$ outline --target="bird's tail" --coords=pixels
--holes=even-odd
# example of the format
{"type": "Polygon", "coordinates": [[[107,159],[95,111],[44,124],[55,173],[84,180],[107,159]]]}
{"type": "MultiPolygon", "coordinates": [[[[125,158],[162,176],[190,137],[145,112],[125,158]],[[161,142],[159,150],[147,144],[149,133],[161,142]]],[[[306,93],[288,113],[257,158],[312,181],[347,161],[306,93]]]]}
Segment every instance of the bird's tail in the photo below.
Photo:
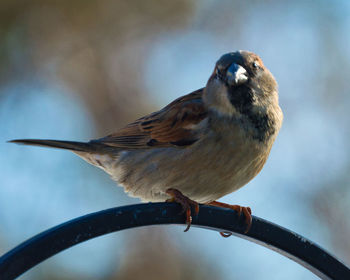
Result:
{"type": "Polygon", "coordinates": [[[11,140],[7,142],[19,144],[30,145],[49,147],[70,150],[76,152],[88,152],[92,153],[101,152],[102,149],[103,151],[103,144],[94,142],[83,142],[67,141],[55,140],[33,139],[18,139],[14,140],[11,140]]]}

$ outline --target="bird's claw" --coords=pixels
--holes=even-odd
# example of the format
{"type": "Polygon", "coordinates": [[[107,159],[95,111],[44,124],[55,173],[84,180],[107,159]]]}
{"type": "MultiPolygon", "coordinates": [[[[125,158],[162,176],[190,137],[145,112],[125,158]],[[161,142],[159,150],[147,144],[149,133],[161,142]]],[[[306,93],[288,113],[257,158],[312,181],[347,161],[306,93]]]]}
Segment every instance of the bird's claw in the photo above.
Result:
{"type": "MultiPolygon", "coordinates": [[[[236,211],[239,217],[243,214],[245,218],[245,224],[247,225],[245,230],[244,232],[245,234],[248,233],[251,227],[252,223],[252,219],[251,212],[252,214],[250,207],[243,207],[239,205],[232,205],[215,201],[208,203],[208,205],[216,206],[224,208],[232,209],[232,210],[236,211]]],[[[221,236],[226,238],[231,236],[233,234],[231,233],[220,232],[221,236]]]]}
{"type": "Polygon", "coordinates": [[[166,202],[175,202],[179,203],[182,207],[182,210],[180,214],[186,213],[186,222],[187,226],[184,232],[187,232],[190,228],[192,221],[192,214],[191,207],[193,206],[195,210],[195,215],[198,215],[199,211],[199,204],[196,202],[190,199],[184,195],[178,190],[177,189],[169,188],[166,192],[171,198],[166,200],[166,202]]]}

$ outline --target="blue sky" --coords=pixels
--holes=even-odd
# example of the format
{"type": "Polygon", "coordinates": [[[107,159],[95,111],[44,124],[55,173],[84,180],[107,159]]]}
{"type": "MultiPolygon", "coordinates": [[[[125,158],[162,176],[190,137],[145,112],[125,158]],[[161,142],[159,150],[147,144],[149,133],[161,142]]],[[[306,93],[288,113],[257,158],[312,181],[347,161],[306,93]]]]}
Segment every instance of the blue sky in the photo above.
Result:
{"type": "MultiPolygon", "coordinates": [[[[270,158],[259,176],[242,189],[223,198],[224,202],[235,204],[249,205],[256,215],[291,229],[318,243],[332,253],[336,253],[326,230],[311,208],[309,199],[324,182],[331,182],[348,165],[348,127],[348,107],[350,103],[348,81],[344,81],[343,92],[329,94],[330,103],[338,106],[326,106],[321,79],[338,69],[339,64],[324,64],[322,58],[322,29],[333,25],[317,23],[311,11],[314,6],[301,8],[298,2],[282,9],[282,4],[275,6],[261,4],[255,11],[249,10],[248,19],[239,32],[235,29],[233,10],[215,11],[214,16],[222,13],[226,21],[218,34],[208,27],[209,13],[215,5],[213,1],[198,1],[194,17],[186,29],[160,32],[154,39],[146,62],[141,67],[146,94],[159,108],[175,98],[204,86],[217,60],[223,53],[238,49],[247,49],[258,53],[279,82],[281,106],[285,115],[284,125],[272,150],[270,158]]],[[[0,131],[0,166],[3,187],[0,188],[0,234],[6,238],[0,246],[2,253],[41,231],[78,216],[110,207],[139,202],[128,197],[102,171],[91,166],[69,152],[31,147],[23,147],[4,143],[9,139],[26,137],[83,140],[101,137],[96,133],[91,116],[80,100],[59,82],[46,84],[34,79],[17,81],[2,88],[6,93],[0,103],[0,131]],[[25,223],[26,231],[20,230],[25,223]]],[[[166,227],[166,232],[185,247],[189,252],[203,254],[211,261],[224,260],[216,263],[223,273],[223,279],[230,279],[233,274],[239,279],[318,279],[305,269],[290,260],[267,249],[238,238],[223,239],[216,233],[193,228],[186,234],[182,234],[183,228],[178,226],[166,227]]],[[[87,242],[65,252],[48,261],[77,272],[89,275],[100,275],[115,263],[123,250],[127,233],[118,233],[87,242]],[[120,246],[120,252],[108,251],[112,244],[120,246]]],[[[340,49],[348,61],[350,56],[349,37],[350,20],[345,16],[349,10],[348,1],[339,1],[328,7],[335,9],[328,14],[338,16],[337,29],[340,49]]],[[[326,18],[321,7],[315,17],[326,18]]],[[[30,271],[22,279],[32,279],[30,271]]],[[[218,18],[218,25],[223,24],[223,19],[218,18]]],[[[227,7],[226,1],[218,9],[227,7]]]]}

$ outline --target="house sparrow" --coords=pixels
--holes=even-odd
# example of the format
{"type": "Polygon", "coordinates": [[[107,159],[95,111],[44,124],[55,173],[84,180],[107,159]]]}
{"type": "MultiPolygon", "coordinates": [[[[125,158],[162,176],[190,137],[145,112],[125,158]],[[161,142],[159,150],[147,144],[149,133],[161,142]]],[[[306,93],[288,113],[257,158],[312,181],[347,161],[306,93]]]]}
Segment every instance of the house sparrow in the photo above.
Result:
{"type": "Polygon", "coordinates": [[[195,212],[198,213],[198,203],[213,205],[232,209],[244,214],[248,232],[251,224],[251,208],[221,203],[215,200],[244,186],[260,172],[267,159],[274,141],[281,127],[283,115],[278,103],[278,95],[277,84],[273,76],[256,54],[246,51],[238,51],[223,55],[217,62],[214,70],[205,87],[177,99],[159,111],[140,118],[114,133],[102,138],[85,142],[50,140],[23,139],[9,141],[15,143],[53,147],[71,150],[89,163],[101,168],[122,186],[127,193],[144,201],[154,202],[167,200],[180,203],[186,213],[187,231],[191,223],[191,206],[195,206],[195,212]]]}

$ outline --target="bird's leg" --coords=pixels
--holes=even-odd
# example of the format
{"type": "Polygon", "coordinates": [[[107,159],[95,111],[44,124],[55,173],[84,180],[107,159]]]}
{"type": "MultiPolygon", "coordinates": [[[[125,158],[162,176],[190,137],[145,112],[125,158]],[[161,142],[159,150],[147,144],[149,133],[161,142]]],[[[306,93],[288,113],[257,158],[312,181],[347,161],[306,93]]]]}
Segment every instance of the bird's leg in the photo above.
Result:
{"type": "MultiPolygon", "coordinates": [[[[213,206],[214,206],[231,209],[236,211],[239,216],[241,216],[242,212],[245,218],[245,222],[247,226],[245,231],[243,232],[246,233],[250,230],[250,229],[252,222],[251,210],[250,207],[243,207],[239,205],[232,205],[220,202],[214,201],[207,204],[213,206]]],[[[232,235],[230,232],[229,234],[222,232],[219,233],[224,237],[228,237],[232,235]]]]}
{"type": "Polygon", "coordinates": [[[196,202],[190,199],[184,195],[178,190],[177,189],[169,188],[166,192],[171,198],[165,201],[168,202],[176,202],[180,204],[181,204],[183,210],[182,210],[181,214],[185,212],[186,214],[186,222],[187,226],[184,232],[188,231],[191,225],[192,219],[191,210],[191,206],[193,206],[195,210],[195,214],[198,215],[199,209],[199,204],[196,202]]]}

